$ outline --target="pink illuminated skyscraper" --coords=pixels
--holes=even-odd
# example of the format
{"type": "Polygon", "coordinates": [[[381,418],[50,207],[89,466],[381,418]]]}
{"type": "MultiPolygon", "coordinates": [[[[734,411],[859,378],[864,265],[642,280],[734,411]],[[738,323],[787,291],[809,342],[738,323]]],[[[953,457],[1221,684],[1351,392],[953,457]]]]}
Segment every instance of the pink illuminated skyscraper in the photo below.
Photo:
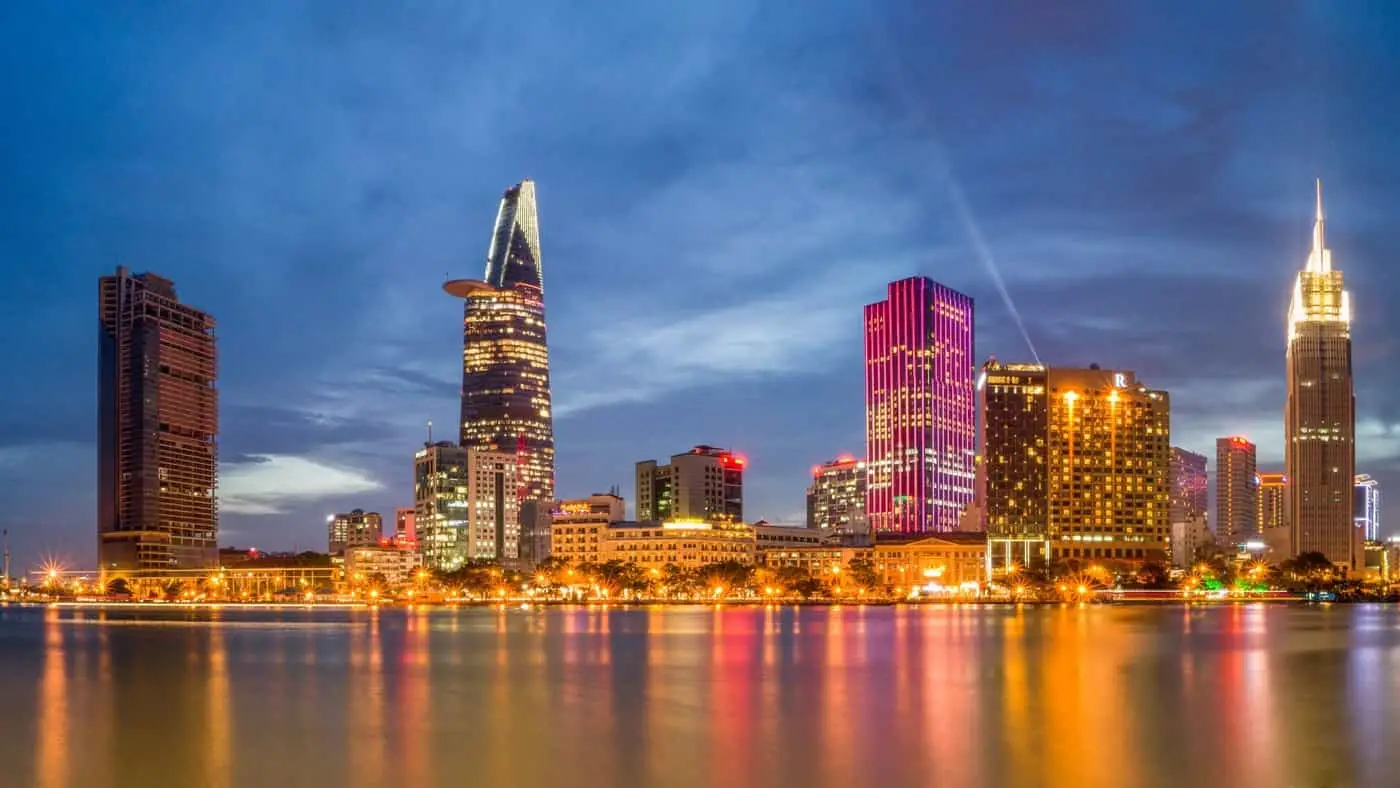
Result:
{"type": "Polygon", "coordinates": [[[973,366],[973,299],[922,276],[890,283],[886,300],[865,306],[867,517],[875,531],[911,533],[957,530],[962,513],[974,498],[976,429],[973,366]]]}

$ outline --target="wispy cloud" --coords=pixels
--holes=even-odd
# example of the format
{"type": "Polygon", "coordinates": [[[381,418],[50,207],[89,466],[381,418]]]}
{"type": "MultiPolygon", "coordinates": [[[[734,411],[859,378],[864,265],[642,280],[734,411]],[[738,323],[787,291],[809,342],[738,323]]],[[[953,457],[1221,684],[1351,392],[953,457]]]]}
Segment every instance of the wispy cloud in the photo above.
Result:
{"type": "Polygon", "coordinates": [[[820,374],[834,356],[849,355],[859,348],[849,340],[859,336],[859,294],[873,282],[889,278],[899,263],[855,260],[830,274],[769,296],[715,307],[678,312],[660,306],[645,310],[601,309],[613,317],[585,330],[584,343],[589,350],[588,363],[565,368],[555,384],[555,415],[566,416],[596,407],[653,400],[663,395],[690,388],[737,383],[773,376],[820,374]]]}
{"type": "Polygon", "coordinates": [[[283,515],[295,506],[336,497],[362,494],[380,490],[384,485],[359,470],[335,466],[322,460],[290,455],[263,454],[250,456],[244,461],[223,464],[221,470],[220,505],[222,511],[247,515],[283,515]]]}

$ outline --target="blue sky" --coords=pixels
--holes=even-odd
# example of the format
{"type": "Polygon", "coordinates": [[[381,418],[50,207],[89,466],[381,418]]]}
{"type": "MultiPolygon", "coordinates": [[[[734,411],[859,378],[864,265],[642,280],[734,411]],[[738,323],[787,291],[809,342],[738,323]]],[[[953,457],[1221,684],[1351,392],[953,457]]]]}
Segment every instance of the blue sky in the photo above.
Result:
{"type": "Polygon", "coordinates": [[[560,494],[577,496],[618,484],[630,499],[633,462],[711,442],[750,456],[745,507],[753,518],[799,520],[810,465],[862,447],[861,310],[893,278],[924,273],[977,298],[978,357],[1024,358],[1028,352],[978,250],[993,257],[1044,360],[1125,368],[1172,393],[1174,443],[1212,454],[1214,436],[1241,432],[1258,441],[1264,466],[1281,461],[1284,318],[1290,286],[1309,246],[1313,177],[1324,178],[1334,259],[1357,297],[1358,469],[1400,486],[1400,375],[1396,374],[1400,169],[1398,14],[1383,3],[1212,2],[948,3],[531,3],[528,19],[510,2],[268,2],[18,3],[0,7],[0,94],[7,112],[0,130],[1,365],[11,371],[0,393],[0,515],[21,565],[48,554],[89,565],[95,549],[96,278],[120,265],[173,277],[183,298],[220,321],[223,543],[269,549],[324,546],[324,514],[359,506],[387,511],[411,501],[411,456],[428,422],[456,421],[461,306],[438,290],[444,276],[480,276],[500,190],[525,176],[538,182],[552,354],[560,494]]]}

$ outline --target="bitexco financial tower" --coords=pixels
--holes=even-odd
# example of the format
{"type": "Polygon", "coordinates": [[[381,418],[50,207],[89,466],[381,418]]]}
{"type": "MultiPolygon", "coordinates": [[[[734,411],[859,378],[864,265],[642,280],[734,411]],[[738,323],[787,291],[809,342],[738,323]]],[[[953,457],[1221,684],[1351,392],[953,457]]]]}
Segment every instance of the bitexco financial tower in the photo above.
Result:
{"type": "MultiPolygon", "coordinates": [[[[518,496],[521,503],[534,502],[546,514],[554,499],[554,445],[540,241],[534,182],[527,179],[505,191],[499,206],[482,280],[462,279],[446,282],[445,291],[464,300],[460,443],[463,448],[481,451],[512,453],[517,457],[518,496]]],[[[523,523],[528,534],[530,523],[523,523]]]]}

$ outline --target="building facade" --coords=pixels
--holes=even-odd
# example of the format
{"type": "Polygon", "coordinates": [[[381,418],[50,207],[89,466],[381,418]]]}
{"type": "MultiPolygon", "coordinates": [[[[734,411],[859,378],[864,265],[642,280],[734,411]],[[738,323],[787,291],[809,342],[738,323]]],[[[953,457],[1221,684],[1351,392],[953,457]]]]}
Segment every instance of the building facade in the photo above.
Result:
{"type": "Polygon", "coordinates": [[[1355,497],[1353,506],[1354,512],[1355,527],[1361,531],[1365,541],[1376,542],[1381,541],[1381,490],[1377,480],[1365,473],[1355,476],[1354,485],[1355,497]]]}
{"type": "Polygon", "coordinates": [[[865,512],[866,480],[866,465],[848,454],[812,468],[812,485],[807,489],[807,528],[819,529],[865,530],[867,523],[865,512]]]}
{"type": "Polygon", "coordinates": [[[378,513],[355,509],[350,512],[331,515],[327,518],[328,534],[328,552],[332,555],[342,555],[347,548],[354,546],[378,546],[383,539],[383,517],[378,513]]]}
{"type": "Polygon", "coordinates": [[[215,322],[211,316],[180,301],[172,281],[150,273],[135,274],[119,267],[114,275],[99,279],[98,552],[100,571],[134,572],[217,567],[218,406],[215,322]]]}
{"type": "Polygon", "coordinates": [[[602,544],[606,537],[610,524],[625,521],[625,500],[614,494],[594,494],[585,499],[560,500],[552,513],[551,534],[551,556],[576,566],[602,562],[602,544]]]}
{"type": "Polygon", "coordinates": [[[534,183],[528,179],[506,190],[502,198],[488,251],[483,280],[454,279],[443,286],[446,292],[464,300],[460,445],[470,450],[515,456],[517,489],[511,491],[517,506],[526,501],[536,501],[536,512],[548,512],[554,502],[554,441],[541,253],[534,183]]]}
{"type": "Polygon", "coordinates": [[[747,459],[728,450],[700,444],[684,454],[673,455],[667,465],[658,465],[654,459],[637,462],[635,469],[636,515],[638,521],[658,521],[698,519],[715,522],[743,522],[743,482],[747,459]]]}
{"type": "Polygon", "coordinates": [[[1258,473],[1257,478],[1257,529],[1262,538],[1273,532],[1288,529],[1288,509],[1287,476],[1282,473],[1258,473]]]}
{"type": "Polygon", "coordinates": [[[987,542],[983,534],[958,532],[933,535],[920,538],[877,541],[873,549],[874,568],[883,585],[924,595],[950,594],[960,591],[975,592],[978,586],[987,579],[987,542]]]}
{"type": "Polygon", "coordinates": [[[920,533],[958,530],[964,510],[973,502],[976,473],[976,419],[973,372],[974,323],[972,298],[922,276],[889,283],[885,300],[864,307],[864,346],[866,401],[867,518],[874,531],[889,533],[920,533]]]}
{"type": "Polygon", "coordinates": [[[1170,407],[1168,394],[1140,383],[1131,371],[1046,367],[1036,364],[1006,364],[993,360],[984,365],[981,381],[983,471],[980,476],[979,504],[984,506],[993,564],[1036,563],[1055,558],[1139,561],[1164,561],[1170,541],[1170,407]]]}
{"type": "Polygon", "coordinates": [[[1208,462],[1206,456],[1177,447],[1171,447],[1171,483],[1170,516],[1172,522],[1184,522],[1207,517],[1208,505],[1208,462]]]}
{"type": "Polygon", "coordinates": [[[1240,436],[1218,438],[1216,444],[1216,539],[1222,546],[1230,547],[1258,539],[1260,535],[1258,527],[1257,452],[1255,444],[1240,436]]]}
{"type": "Polygon", "coordinates": [[[1172,565],[1177,568],[1190,568],[1201,554],[1206,545],[1213,543],[1213,537],[1209,529],[1208,506],[1208,461],[1206,456],[1177,447],[1172,447],[1170,465],[1171,493],[1169,504],[1169,518],[1171,525],[1170,549],[1172,565]]]}
{"type": "Polygon", "coordinates": [[[413,581],[421,565],[421,556],[415,551],[393,546],[376,546],[356,545],[345,549],[345,574],[347,582],[354,584],[376,582],[381,578],[387,586],[398,586],[413,581]]]}
{"type": "Polygon", "coordinates": [[[1205,516],[1194,516],[1184,520],[1172,522],[1170,539],[1171,565],[1178,569],[1188,569],[1195,565],[1197,561],[1205,557],[1203,551],[1207,546],[1215,544],[1205,516]]]}
{"type": "Polygon", "coordinates": [[[411,545],[416,544],[416,534],[415,511],[413,507],[400,507],[395,510],[395,528],[394,539],[397,545],[411,545]]]}
{"type": "Polygon", "coordinates": [[[977,505],[982,511],[991,551],[997,567],[1045,562],[1049,556],[1050,522],[1050,501],[1048,368],[1040,364],[1004,363],[992,359],[984,364],[976,386],[982,415],[978,448],[981,459],[977,479],[977,505]]]}
{"type": "Polygon", "coordinates": [[[663,522],[623,522],[609,526],[601,543],[601,561],[618,560],[633,563],[645,570],[663,570],[669,565],[692,569],[713,563],[734,562],[750,565],[755,564],[756,546],[753,529],[741,523],[720,523],[697,520],[680,520],[663,522]]]}
{"type": "Polygon", "coordinates": [[[1285,455],[1293,549],[1300,553],[1317,551],[1345,570],[1360,567],[1362,540],[1354,525],[1355,409],[1350,329],[1353,309],[1349,293],[1344,289],[1342,271],[1334,269],[1325,240],[1325,225],[1319,181],[1312,248],[1304,269],[1297,274],[1289,315],[1286,370],[1285,455]]]}
{"type": "Polygon", "coordinates": [[[516,466],[514,455],[465,449],[447,441],[424,446],[415,456],[415,523],[418,551],[426,568],[442,571],[453,571],[473,560],[504,560],[518,558],[519,531],[516,466]]]}

